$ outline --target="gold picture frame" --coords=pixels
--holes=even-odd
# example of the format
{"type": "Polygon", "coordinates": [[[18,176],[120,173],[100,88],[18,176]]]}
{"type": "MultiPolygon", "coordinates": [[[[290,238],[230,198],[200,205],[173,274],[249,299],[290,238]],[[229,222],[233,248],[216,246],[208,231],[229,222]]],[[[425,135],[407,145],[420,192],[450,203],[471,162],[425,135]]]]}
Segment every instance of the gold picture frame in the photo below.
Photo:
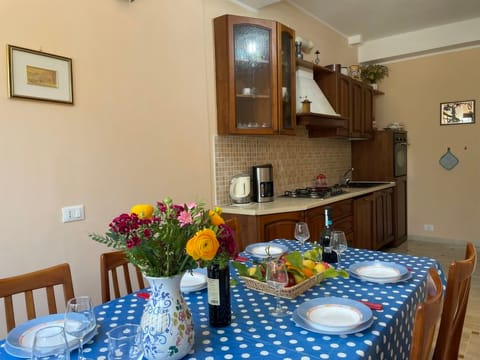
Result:
{"type": "Polygon", "coordinates": [[[440,114],[441,116],[440,121],[440,125],[452,125],[467,124],[471,124],[475,123],[475,100],[467,100],[463,101],[458,101],[441,103],[440,114]]]}
{"type": "Polygon", "coordinates": [[[8,49],[8,88],[10,97],[63,103],[68,104],[73,104],[73,88],[72,65],[72,59],[65,57],[33,50],[11,45],[7,45],[8,49]]]}

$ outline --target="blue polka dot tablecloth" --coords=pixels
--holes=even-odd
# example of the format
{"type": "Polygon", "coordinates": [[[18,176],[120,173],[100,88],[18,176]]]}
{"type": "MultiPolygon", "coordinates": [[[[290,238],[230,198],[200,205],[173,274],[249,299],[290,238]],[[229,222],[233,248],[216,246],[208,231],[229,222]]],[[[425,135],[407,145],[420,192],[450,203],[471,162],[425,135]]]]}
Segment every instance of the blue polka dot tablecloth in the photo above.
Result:
{"type": "MultiPolygon", "coordinates": [[[[349,248],[341,257],[342,267],[346,268],[357,262],[377,260],[399,263],[407,267],[413,276],[407,281],[390,284],[379,284],[362,281],[352,277],[328,279],[313,287],[293,300],[282,299],[283,305],[293,311],[305,301],[321,297],[333,296],[382,304],[384,309],[373,311],[374,321],[371,327],[361,332],[348,335],[326,335],[308,331],[296,325],[290,317],[276,318],[269,315],[269,308],[275,306],[276,297],[246,288],[237,276],[235,268],[231,267],[232,277],[237,278],[239,282],[231,288],[232,306],[232,325],[222,328],[209,327],[207,293],[206,289],[190,293],[184,295],[193,316],[195,331],[195,343],[193,351],[184,358],[189,360],[234,359],[284,359],[299,360],[322,359],[408,359],[413,321],[416,305],[424,299],[427,270],[432,267],[437,268],[443,280],[446,280],[440,265],[435,259],[349,248]]],[[[146,300],[136,293],[96,306],[97,321],[99,325],[98,335],[84,346],[84,355],[95,360],[107,360],[107,339],[106,332],[118,325],[126,323],[139,323],[146,300]]],[[[0,343],[0,359],[5,360],[16,359],[5,352],[3,339],[0,343]]],[[[274,240],[286,245],[291,249],[297,249],[298,243],[293,240],[274,240]]],[[[73,351],[71,356],[71,360],[77,360],[77,352],[73,351]]]]}

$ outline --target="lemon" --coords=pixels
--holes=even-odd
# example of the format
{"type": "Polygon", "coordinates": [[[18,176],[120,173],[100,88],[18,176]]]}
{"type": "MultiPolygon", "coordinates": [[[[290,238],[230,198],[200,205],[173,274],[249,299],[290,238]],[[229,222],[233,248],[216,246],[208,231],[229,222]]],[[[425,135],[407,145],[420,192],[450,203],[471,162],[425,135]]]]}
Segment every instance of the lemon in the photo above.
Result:
{"type": "Polygon", "coordinates": [[[314,269],[316,265],[315,262],[309,259],[304,259],[303,262],[303,266],[309,269],[314,269]]]}
{"type": "Polygon", "coordinates": [[[253,277],[255,275],[256,271],[256,267],[252,267],[248,268],[248,275],[249,277],[253,277]]]}

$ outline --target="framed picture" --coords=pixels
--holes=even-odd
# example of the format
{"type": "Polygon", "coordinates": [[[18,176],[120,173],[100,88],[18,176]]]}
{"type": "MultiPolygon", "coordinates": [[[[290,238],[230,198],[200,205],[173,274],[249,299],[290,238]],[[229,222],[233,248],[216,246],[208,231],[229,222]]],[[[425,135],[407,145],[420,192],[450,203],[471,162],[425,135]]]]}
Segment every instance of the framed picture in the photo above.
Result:
{"type": "Polygon", "coordinates": [[[60,56],[32,50],[10,45],[8,45],[8,68],[9,96],[13,98],[22,98],[73,104],[72,59],[60,56]]]}
{"type": "Polygon", "coordinates": [[[465,101],[460,101],[441,103],[441,116],[440,125],[446,125],[469,124],[475,123],[475,100],[467,100],[465,101]]]}

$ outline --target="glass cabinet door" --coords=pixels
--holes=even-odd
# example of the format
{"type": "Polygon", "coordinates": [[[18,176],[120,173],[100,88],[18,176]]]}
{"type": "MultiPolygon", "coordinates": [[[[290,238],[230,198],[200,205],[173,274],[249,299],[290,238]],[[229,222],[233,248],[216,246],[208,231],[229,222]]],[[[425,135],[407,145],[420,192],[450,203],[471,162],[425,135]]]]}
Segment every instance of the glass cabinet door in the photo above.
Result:
{"type": "Polygon", "coordinates": [[[295,54],[294,50],[295,34],[293,30],[281,24],[278,24],[278,51],[279,57],[278,61],[279,71],[279,87],[278,91],[279,97],[279,127],[280,133],[294,135],[295,131],[296,105],[295,101],[296,97],[295,80],[295,54]]]}
{"type": "Polygon", "coordinates": [[[274,99],[277,91],[274,68],[276,64],[276,58],[273,51],[272,42],[275,38],[275,28],[253,23],[233,23],[234,62],[235,116],[237,129],[255,129],[257,133],[262,132],[268,133],[277,128],[274,121],[277,117],[274,99]]]}

